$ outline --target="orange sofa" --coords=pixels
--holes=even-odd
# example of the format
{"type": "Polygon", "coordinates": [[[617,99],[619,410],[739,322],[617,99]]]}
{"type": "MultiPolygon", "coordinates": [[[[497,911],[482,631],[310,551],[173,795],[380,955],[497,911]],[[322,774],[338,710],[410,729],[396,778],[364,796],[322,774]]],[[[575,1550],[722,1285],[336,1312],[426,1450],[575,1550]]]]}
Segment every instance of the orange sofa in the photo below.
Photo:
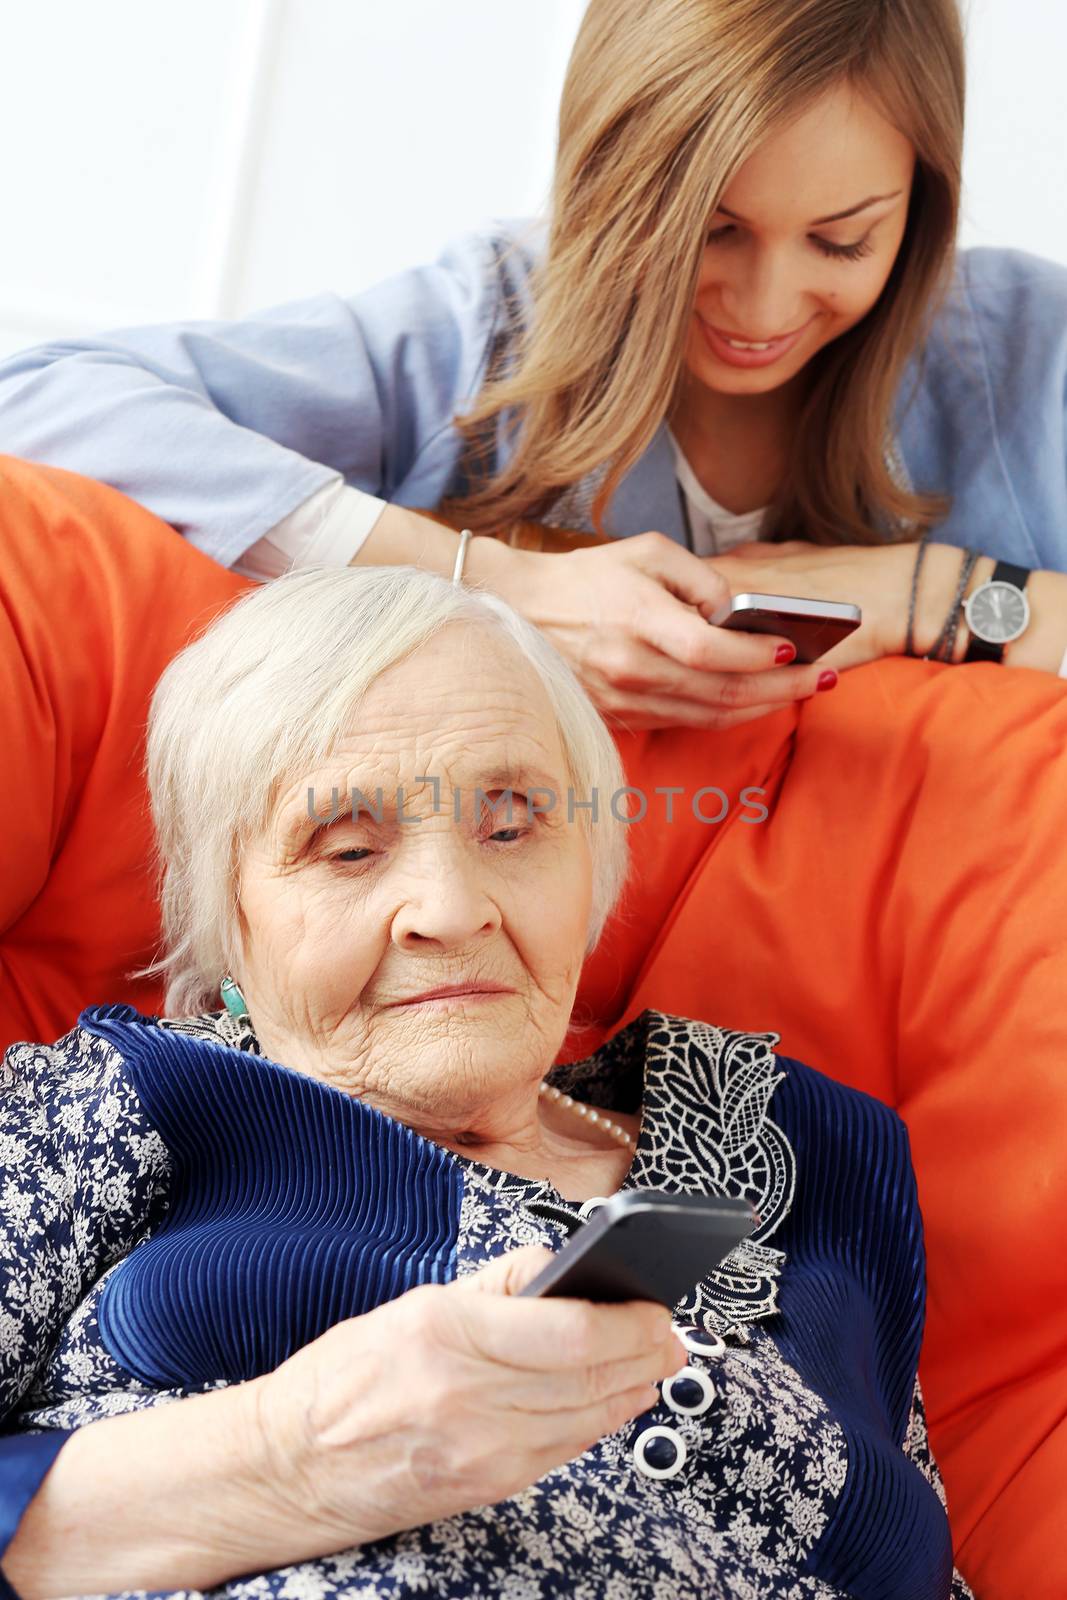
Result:
{"type": "Polygon", "coordinates": [[[0,457],[0,745],[7,776],[0,788],[0,838],[4,839],[0,896],[0,1049],[16,1038],[51,1040],[68,1027],[85,1002],[113,998],[153,1010],[161,999],[158,985],[125,977],[155,954],[158,931],[151,824],[141,772],[147,711],[153,686],[164,666],[211,618],[249,585],[187,545],[178,534],[116,492],[71,474],[0,457]]]}
{"type": "MultiPolygon", "coordinates": [[[[959,1564],[983,1600],[1061,1600],[1067,1593],[1067,1420],[1067,861],[1061,842],[1067,786],[1067,686],[1046,674],[890,660],[846,675],[833,694],[721,735],[680,730],[619,737],[629,781],[649,796],[648,821],[631,828],[632,872],[626,896],[584,974],[575,1011],[583,1053],[647,1004],[745,1029],[780,1031],[784,1050],[897,1106],[909,1125],[926,1228],[931,1293],[922,1370],[933,1443],[945,1476],[959,1564]],[[728,802],[722,822],[697,820],[692,796],[714,786],[728,802]],[[656,788],[675,788],[672,821],[656,788]]],[[[150,830],[140,766],[150,690],[167,659],[246,586],[117,493],[64,473],[0,459],[0,741],[9,774],[0,799],[5,846],[0,891],[0,1040],[58,1037],[86,1003],[120,1000],[159,1010],[159,985],[126,976],[153,953],[158,927],[150,830]]],[[[709,792],[697,804],[714,818],[724,802],[709,792]]]]}

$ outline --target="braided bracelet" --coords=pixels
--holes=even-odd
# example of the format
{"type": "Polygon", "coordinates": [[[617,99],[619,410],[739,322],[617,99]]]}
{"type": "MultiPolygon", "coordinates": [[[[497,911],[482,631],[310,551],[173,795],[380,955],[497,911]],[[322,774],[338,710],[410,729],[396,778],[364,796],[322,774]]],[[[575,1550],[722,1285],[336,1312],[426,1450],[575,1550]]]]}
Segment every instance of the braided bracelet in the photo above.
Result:
{"type": "Polygon", "coordinates": [[[967,585],[979,558],[979,552],[964,549],[959,578],[953,602],[943,627],[933,647],[924,659],[951,663],[958,634],[960,617],[967,585]]]}
{"type": "Polygon", "coordinates": [[[953,611],[951,632],[946,644],[943,659],[949,663],[954,663],[956,643],[964,607],[966,590],[971,576],[980,558],[979,552],[968,552],[960,580],[961,588],[953,611]]]}
{"type": "Polygon", "coordinates": [[[914,625],[920,576],[929,540],[929,529],[925,529],[918,542],[911,586],[904,653],[908,657],[914,657],[916,653],[914,647],[914,625]]]}

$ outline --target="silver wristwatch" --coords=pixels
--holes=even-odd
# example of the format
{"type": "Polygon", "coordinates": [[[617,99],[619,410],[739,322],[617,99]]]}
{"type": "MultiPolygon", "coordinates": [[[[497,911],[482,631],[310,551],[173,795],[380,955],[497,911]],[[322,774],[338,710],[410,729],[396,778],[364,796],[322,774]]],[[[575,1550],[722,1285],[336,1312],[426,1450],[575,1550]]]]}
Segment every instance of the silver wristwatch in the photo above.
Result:
{"type": "Polygon", "coordinates": [[[983,661],[1002,662],[1005,645],[1017,639],[1024,633],[1030,622],[1030,610],[1025,588],[1029,575],[1029,570],[1001,560],[996,564],[991,578],[977,588],[965,603],[964,613],[971,636],[964,662],[983,661]]]}

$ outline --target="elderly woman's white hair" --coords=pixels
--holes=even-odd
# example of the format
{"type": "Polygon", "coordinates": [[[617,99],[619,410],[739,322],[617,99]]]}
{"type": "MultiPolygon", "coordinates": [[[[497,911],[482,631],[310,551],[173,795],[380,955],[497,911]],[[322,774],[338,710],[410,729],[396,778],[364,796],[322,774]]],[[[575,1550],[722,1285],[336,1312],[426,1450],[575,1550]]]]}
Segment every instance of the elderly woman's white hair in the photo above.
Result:
{"type": "Polygon", "coordinates": [[[175,1016],[217,1005],[221,978],[237,964],[240,948],[237,889],[242,847],[266,824],[279,791],[328,756],[358,716],[359,700],[380,673],[417,649],[442,627],[459,621],[490,627],[509,640],[542,681],[555,714],[576,803],[597,797],[597,813],[575,807],[575,816],[588,831],[592,862],[592,899],[588,947],[593,948],[622,887],[626,868],[626,828],[613,801],[625,782],[614,742],[574,674],[546,639],[499,598],[412,568],[355,568],[292,573],[242,597],[169,665],[156,688],[149,719],[147,766],[162,874],[163,954],[146,972],[167,974],[166,1009],[175,1016]]]}

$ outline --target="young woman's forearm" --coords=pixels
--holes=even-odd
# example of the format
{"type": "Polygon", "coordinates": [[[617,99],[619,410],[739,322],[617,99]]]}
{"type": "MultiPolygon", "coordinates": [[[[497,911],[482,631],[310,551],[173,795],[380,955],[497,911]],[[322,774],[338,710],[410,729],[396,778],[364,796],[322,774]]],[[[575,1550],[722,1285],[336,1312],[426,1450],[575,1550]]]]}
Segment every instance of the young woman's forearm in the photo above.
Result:
{"type": "Polygon", "coordinates": [[[95,1422],[75,1432],[63,1447],[25,1513],[2,1561],[4,1576],[23,1600],[53,1600],[64,1596],[109,1594],[131,1590],[207,1589],[239,1575],[287,1564],[286,1529],[269,1490],[270,1472],[246,1392],[252,1385],[242,1385],[95,1422]]]}
{"type": "MultiPolygon", "coordinates": [[[[1058,674],[1067,650],[1067,574],[1042,570],[1033,572],[1027,584],[1031,616],[1030,624],[1023,636],[1005,646],[1004,663],[1011,666],[1028,667],[1058,674]]],[[[995,563],[989,562],[989,576],[995,563]]]]}
{"type": "MultiPolygon", "coordinates": [[[[451,577],[461,539],[456,531],[417,512],[391,505],[382,512],[368,536],[352,560],[351,565],[391,566],[396,565],[414,566],[451,577]]],[[[467,581],[487,581],[492,587],[492,579],[506,567],[514,564],[517,553],[499,540],[483,536],[471,540],[464,566],[464,576],[467,581]]]]}
{"type": "MultiPolygon", "coordinates": [[[[1020,638],[1004,647],[1004,665],[1058,673],[1067,649],[1067,574],[1042,570],[1032,572],[1026,587],[1031,616],[1029,626],[1020,638]]],[[[924,575],[920,594],[925,596],[925,604],[921,609],[922,620],[916,631],[917,646],[928,650],[940,631],[951,604],[959,574],[961,555],[955,546],[931,544],[926,557],[931,571],[924,575]]],[[[991,578],[996,563],[992,558],[983,556],[977,563],[968,585],[968,595],[991,578]]],[[[963,661],[970,639],[965,620],[961,619],[954,658],[957,663],[963,661]]]]}
{"type": "MultiPolygon", "coordinates": [[[[848,550],[802,545],[763,549],[766,564],[756,569],[737,558],[709,558],[700,565],[714,567],[734,590],[750,585],[756,572],[772,591],[861,601],[874,645],[872,656],[899,654],[903,651],[910,592],[916,557],[914,544],[901,544],[848,550]]],[[[352,561],[354,565],[412,565],[451,576],[459,546],[459,534],[419,513],[389,505],[352,561]]],[[[471,540],[463,573],[468,582],[479,583],[501,595],[541,627],[546,620],[530,598],[548,591],[558,599],[564,568],[552,569],[548,583],[544,577],[545,563],[561,563],[562,557],[515,549],[489,536],[471,540]]],[[[1034,570],[1026,586],[1032,621],[1023,636],[1005,647],[1004,663],[1058,674],[1067,648],[1067,574],[1034,570]]],[[[916,654],[927,653],[939,637],[956,593],[962,555],[957,546],[931,542],[927,550],[917,597],[914,633],[916,654]]],[[[968,594],[992,575],[995,561],[983,555],[971,575],[968,594]]],[[[969,632],[961,617],[953,660],[962,662],[969,643],[969,632]]],[[[571,663],[583,677],[590,637],[571,663]]],[[[554,641],[568,654],[566,631],[554,641]]],[[[598,594],[611,574],[605,563],[598,594]]],[[[597,682],[586,684],[601,705],[597,682]]],[[[575,581],[569,567],[578,557],[567,557],[569,579],[575,581]]],[[[603,550],[596,559],[606,562],[603,550]]]]}

